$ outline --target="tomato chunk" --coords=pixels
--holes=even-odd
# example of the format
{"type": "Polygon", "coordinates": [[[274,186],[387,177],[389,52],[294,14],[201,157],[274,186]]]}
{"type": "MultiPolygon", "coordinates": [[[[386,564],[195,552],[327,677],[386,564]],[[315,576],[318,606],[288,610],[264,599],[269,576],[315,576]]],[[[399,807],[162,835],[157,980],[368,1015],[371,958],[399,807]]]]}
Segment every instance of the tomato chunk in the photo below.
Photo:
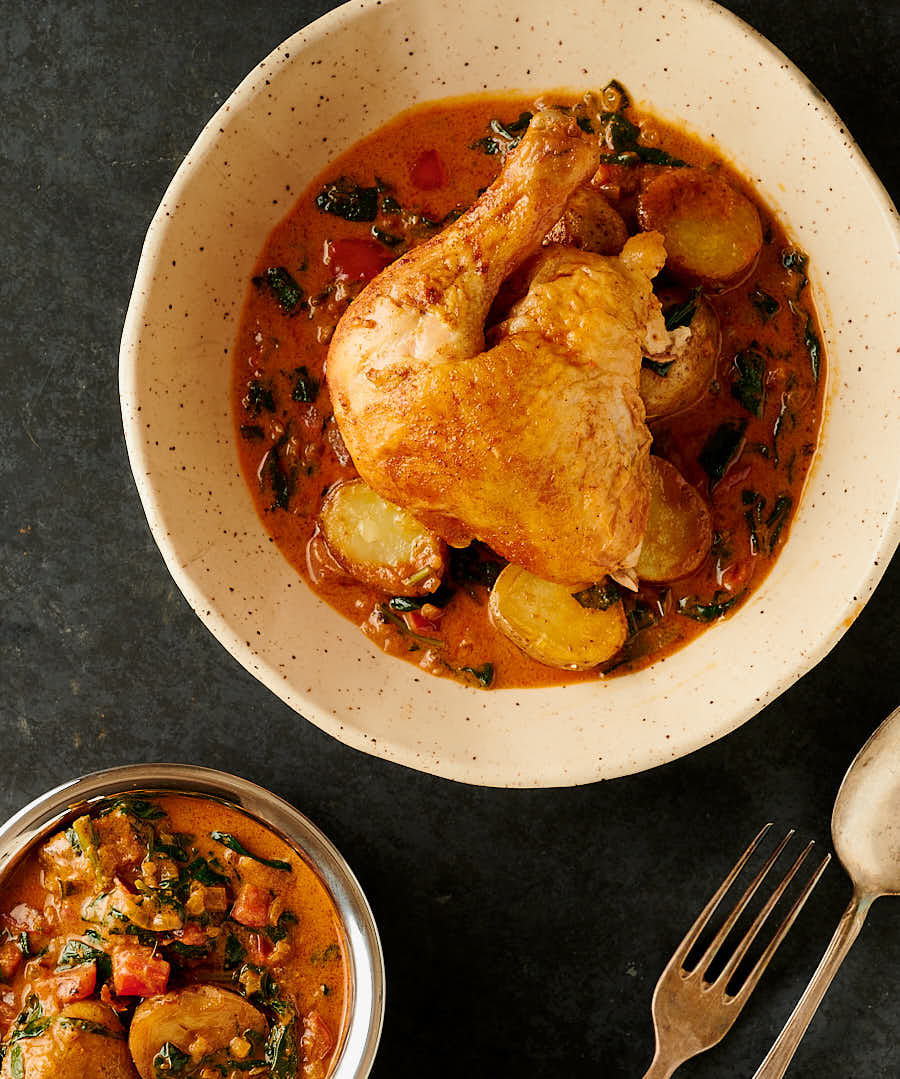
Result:
{"type": "Polygon", "coordinates": [[[22,952],[17,942],[10,940],[6,940],[0,947],[0,978],[3,982],[8,983],[15,973],[21,963],[22,957],[22,952]]]}
{"type": "Polygon", "coordinates": [[[394,254],[383,245],[371,239],[346,238],[334,241],[329,244],[328,260],[333,270],[336,281],[368,281],[376,276],[393,260],[394,254]]]}
{"type": "Polygon", "coordinates": [[[97,971],[95,962],[81,964],[71,969],[56,975],[54,989],[56,998],[59,1004],[63,1005],[85,999],[94,993],[96,986],[96,979],[97,971]]]}
{"type": "Polygon", "coordinates": [[[305,1061],[309,1063],[319,1062],[325,1058],[334,1046],[334,1036],[325,1021],[317,1011],[313,1010],[303,1018],[304,1033],[300,1039],[305,1061]]]}
{"type": "Polygon", "coordinates": [[[436,149],[432,149],[421,153],[410,168],[410,181],[418,188],[422,190],[432,190],[442,187],[446,182],[446,171],[441,158],[436,149]]]}
{"type": "Polygon", "coordinates": [[[236,921],[248,927],[261,927],[268,924],[270,898],[268,890],[246,881],[241,887],[232,908],[231,917],[236,921]]]}
{"type": "Polygon", "coordinates": [[[206,945],[208,941],[208,936],[205,930],[199,923],[192,921],[188,921],[182,930],[175,932],[175,935],[181,943],[187,946],[199,946],[206,945]]]}
{"type": "Polygon", "coordinates": [[[171,964],[154,954],[154,949],[148,946],[134,945],[117,947],[112,954],[113,978],[113,985],[115,993],[120,996],[151,996],[164,992],[167,986],[171,964]]]}
{"type": "Polygon", "coordinates": [[[251,962],[255,965],[259,966],[264,965],[274,950],[274,944],[268,937],[263,934],[251,934],[249,941],[249,954],[251,962]]]}

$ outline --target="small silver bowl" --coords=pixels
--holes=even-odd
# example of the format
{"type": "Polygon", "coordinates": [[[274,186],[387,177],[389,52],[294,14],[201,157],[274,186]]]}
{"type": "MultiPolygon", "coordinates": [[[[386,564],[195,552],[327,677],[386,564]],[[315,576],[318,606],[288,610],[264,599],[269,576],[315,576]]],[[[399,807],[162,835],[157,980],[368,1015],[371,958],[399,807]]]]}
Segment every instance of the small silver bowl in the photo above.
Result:
{"type": "Polygon", "coordinates": [[[130,793],[153,794],[176,793],[199,795],[234,806],[276,833],[294,848],[316,872],[333,901],[342,922],[348,965],[347,1025],[328,1079],[364,1079],[369,1075],[379,1043],[384,1013],[384,961],[379,935],[368,901],[344,857],[315,825],[283,799],[241,777],[205,767],[166,763],[130,765],[95,772],[58,786],[28,804],[0,827],[0,885],[34,846],[105,797],[130,793]]]}

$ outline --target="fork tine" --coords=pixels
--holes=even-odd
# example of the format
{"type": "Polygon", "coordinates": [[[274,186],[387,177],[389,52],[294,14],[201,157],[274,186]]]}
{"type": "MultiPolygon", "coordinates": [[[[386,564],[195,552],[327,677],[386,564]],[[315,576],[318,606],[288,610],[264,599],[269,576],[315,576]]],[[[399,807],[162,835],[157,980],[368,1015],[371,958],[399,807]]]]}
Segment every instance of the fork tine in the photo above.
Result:
{"type": "Polygon", "coordinates": [[[792,906],[784,920],[749,974],[742,986],[732,999],[742,1007],[753,990],[784,938],[787,934],[831,860],[830,852],[816,869],[805,887],[792,906]]]}
{"type": "Polygon", "coordinates": [[[670,962],[670,966],[681,966],[688,953],[695,943],[725,894],[729,889],[760,842],[773,825],[771,821],[765,825],[740,857],[733,868],[702,910],[676,950],[670,962]]]}
{"type": "Polygon", "coordinates": [[[791,829],[768,858],[755,877],[750,883],[696,965],[693,970],[703,975],[741,914],[794,834],[795,830],[791,829]]]}
{"type": "Polygon", "coordinates": [[[815,841],[811,841],[800,854],[757,915],[715,982],[725,988],[732,975],[790,883],[815,845],[815,841]]]}

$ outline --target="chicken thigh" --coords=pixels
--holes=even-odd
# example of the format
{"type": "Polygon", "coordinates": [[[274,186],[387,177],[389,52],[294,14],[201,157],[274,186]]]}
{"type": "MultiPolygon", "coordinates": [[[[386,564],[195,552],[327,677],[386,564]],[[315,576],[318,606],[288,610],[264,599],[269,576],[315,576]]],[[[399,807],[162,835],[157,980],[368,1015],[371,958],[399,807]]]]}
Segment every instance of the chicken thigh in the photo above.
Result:
{"type": "Polygon", "coordinates": [[[409,511],[453,545],[462,547],[476,537],[510,561],[544,578],[573,585],[598,581],[608,573],[631,584],[647,518],[650,487],[650,438],[638,389],[642,355],[661,351],[670,342],[650,282],[666,260],[661,237],[652,231],[628,240],[619,256],[604,256],[553,245],[541,248],[544,237],[561,215],[570,195],[597,170],[599,147],[566,112],[548,108],[535,116],[521,144],[508,158],[498,178],[468,212],[434,238],[393,263],[367,286],[340,321],[328,353],[327,378],[339,428],[361,477],[382,496],[409,511]],[[527,291],[485,341],[484,323],[502,282],[528,260],[527,291]]]}

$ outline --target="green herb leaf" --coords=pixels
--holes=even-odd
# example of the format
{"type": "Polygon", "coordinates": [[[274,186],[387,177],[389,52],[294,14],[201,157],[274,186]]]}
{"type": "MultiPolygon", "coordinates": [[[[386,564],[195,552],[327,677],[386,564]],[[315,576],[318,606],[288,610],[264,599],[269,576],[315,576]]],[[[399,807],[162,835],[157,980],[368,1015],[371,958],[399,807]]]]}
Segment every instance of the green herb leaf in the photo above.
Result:
{"type": "Polygon", "coordinates": [[[352,221],[374,222],[377,216],[379,191],[377,187],[362,187],[347,177],[343,176],[337,180],[324,186],[315,199],[318,210],[352,221]]]}
{"type": "Polygon", "coordinates": [[[185,1074],[188,1066],[191,1062],[191,1057],[170,1042],[165,1042],[153,1058],[152,1064],[154,1079],[168,1079],[169,1076],[185,1074]]]}
{"type": "Polygon", "coordinates": [[[630,610],[626,611],[626,616],[628,637],[632,637],[640,631],[650,628],[658,623],[661,618],[661,613],[644,600],[636,600],[630,610]]]}
{"type": "Polygon", "coordinates": [[[494,668],[493,663],[487,662],[478,667],[462,666],[459,671],[471,676],[482,688],[487,688],[492,684],[494,677],[494,668]]]}
{"type": "Polygon", "coordinates": [[[214,869],[204,857],[198,856],[185,868],[189,878],[207,886],[221,886],[230,884],[230,877],[214,869]]]}
{"type": "Polygon", "coordinates": [[[812,372],[815,380],[818,381],[821,361],[821,343],[815,331],[812,317],[808,315],[806,323],[804,340],[810,359],[812,372]]]}
{"type": "Polygon", "coordinates": [[[518,120],[504,124],[496,118],[491,120],[489,126],[492,133],[473,143],[470,148],[479,150],[484,153],[490,155],[504,154],[518,146],[532,118],[532,112],[521,112],[518,120]]]}
{"type": "Polygon", "coordinates": [[[246,950],[237,936],[230,932],[226,939],[224,951],[223,967],[227,971],[239,968],[243,962],[246,954],[246,950]]]}
{"type": "Polygon", "coordinates": [[[280,915],[275,926],[269,925],[265,927],[263,931],[268,938],[275,944],[286,937],[289,931],[289,927],[297,923],[297,917],[291,911],[285,910],[280,915]]]}
{"type": "Polygon", "coordinates": [[[608,578],[602,583],[593,584],[588,588],[574,594],[574,597],[582,607],[593,609],[607,610],[621,599],[621,594],[618,586],[614,580],[608,578]]]}
{"type": "Polygon", "coordinates": [[[58,1019],[58,1026],[63,1029],[74,1029],[116,1040],[122,1040],[125,1036],[122,1030],[108,1027],[101,1023],[87,1019],[76,1017],[65,1016],[58,1019]]]}
{"type": "Polygon", "coordinates": [[[275,412],[275,406],[274,397],[271,389],[265,386],[257,379],[251,379],[247,385],[247,392],[242,400],[242,404],[249,414],[256,416],[262,411],[275,412]]]}
{"type": "Polygon", "coordinates": [[[253,441],[262,440],[264,437],[264,432],[261,426],[253,424],[240,425],[240,433],[242,438],[253,441]]]}
{"type": "Polygon", "coordinates": [[[721,424],[707,439],[697,459],[708,475],[711,490],[718,484],[740,452],[746,427],[746,421],[737,422],[727,421],[721,424]]]}
{"type": "Polygon", "coordinates": [[[630,98],[626,90],[619,81],[613,78],[601,91],[602,102],[609,111],[616,112],[629,108],[631,103],[630,98]]]}
{"type": "Polygon", "coordinates": [[[210,838],[238,854],[249,858],[268,867],[288,872],[292,872],[292,865],[287,861],[276,859],[266,859],[253,854],[245,848],[241,842],[231,834],[218,831],[210,832],[210,838]]]}
{"type": "Polygon", "coordinates": [[[18,1043],[12,1046],[10,1054],[10,1070],[12,1079],[24,1079],[24,1065],[22,1052],[22,1048],[18,1043]]]}
{"type": "Polygon", "coordinates": [[[340,958],[340,949],[336,943],[332,942],[320,953],[314,953],[310,955],[310,963],[315,966],[318,965],[324,965],[335,960],[340,958]]]}
{"type": "Polygon", "coordinates": [[[373,225],[371,231],[373,238],[385,245],[389,247],[394,247],[398,246],[404,242],[404,236],[387,232],[373,225]]]}
{"type": "Polygon", "coordinates": [[[445,643],[442,639],[429,637],[416,633],[407,625],[406,621],[387,604],[377,604],[376,609],[382,622],[393,626],[405,636],[419,643],[432,647],[443,648],[445,643]]]}
{"type": "Polygon", "coordinates": [[[264,274],[253,278],[253,283],[257,288],[266,289],[274,296],[283,312],[289,315],[295,313],[297,309],[304,304],[305,295],[303,290],[287,268],[282,266],[268,268],[264,274]]]}
{"type": "Polygon", "coordinates": [[[96,962],[98,985],[112,977],[112,962],[110,957],[106,952],[78,940],[68,940],[64,946],[59,956],[57,970],[65,970],[91,962],[96,962]]]}
{"type": "Polygon", "coordinates": [[[291,396],[294,401],[310,403],[315,401],[319,391],[319,382],[311,376],[307,367],[303,365],[294,370],[294,384],[291,396]]]}
{"type": "Polygon", "coordinates": [[[726,600],[718,599],[718,592],[713,600],[707,603],[702,602],[695,596],[683,597],[678,601],[677,608],[678,613],[699,622],[711,622],[723,616],[741,598],[742,592],[726,600]]]}
{"type": "Polygon", "coordinates": [[[731,388],[732,394],[749,412],[758,418],[762,416],[765,391],[766,365],[765,359],[759,351],[751,347],[735,355],[733,363],[735,375],[731,388]]]}
{"type": "Polygon", "coordinates": [[[679,304],[673,304],[662,310],[666,329],[670,332],[677,328],[691,324],[697,309],[703,290],[702,286],[696,286],[686,300],[679,304]]]}
{"type": "Polygon", "coordinates": [[[675,360],[662,362],[653,360],[647,357],[642,357],[642,366],[652,371],[660,377],[668,377],[669,371],[675,360]]]}
{"type": "Polygon", "coordinates": [[[265,1049],[265,1058],[270,1070],[272,1079],[294,1079],[298,1072],[299,1064],[299,1059],[295,1019],[291,1019],[288,1023],[273,1027],[266,1042],[265,1049]]]}
{"type": "Polygon", "coordinates": [[[97,816],[103,816],[107,815],[115,810],[119,810],[127,815],[146,822],[154,821],[165,817],[165,811],[158,805],[145,799],[128,797],[123,797],[99,802],[97,816]]]}
{"type": "Polygon", "coordinates": [[[769,553],[773,552],[786,522],[793,503],[792,499],[787,493],[778,496],[773,506],[772,512],[766,520],[766,526],[770,529],[769,540],[769,553]]]}

